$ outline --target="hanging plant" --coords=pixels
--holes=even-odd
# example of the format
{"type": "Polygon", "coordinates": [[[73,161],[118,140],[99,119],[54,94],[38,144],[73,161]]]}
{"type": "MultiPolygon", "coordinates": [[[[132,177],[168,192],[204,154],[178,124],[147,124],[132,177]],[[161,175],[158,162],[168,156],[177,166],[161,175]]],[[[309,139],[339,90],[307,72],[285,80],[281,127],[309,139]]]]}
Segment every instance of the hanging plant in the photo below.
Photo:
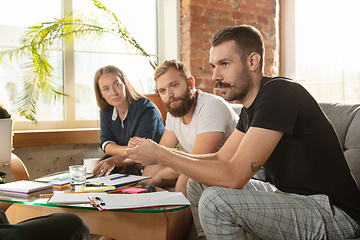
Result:
{"type": "Polygon", "coordinates": [[[6,59],[10,61],[15,61],[22,57],[27,57],[31,61],[25,64],[24,77],[23,81],[24,85],[24,89],[19,98],[19,105],[18,109],[20,116],[24,116],[31,121],[36,122],[36,106],[41,92],[47,101],[56,101],[57,97],[67,95],[58,89],[61,89],[55,81],[54,70],[52,66],[49,62],[49,57],[50,51],[56,49],[56,44],[60,41],[67,43],[74,41],[80,41],[91,37],[95,40],[98,40],[106,34],[111,34],[123,39],[129,51],[133,54],[144,56],[148,61],[154,70],[157,64],[151,57],[137,42],[126,29],[119,19],[99,1],[92,0],[97,9],[101,12],[104,18],[101,22],[98,18],[89,18],[71,13],[66,14],[59,19],[55,19],[50,22],[44,22],[27,28],[25,32],[24,37],[19,48],[6,51],[0,52],[0,62],[6,59]]]}

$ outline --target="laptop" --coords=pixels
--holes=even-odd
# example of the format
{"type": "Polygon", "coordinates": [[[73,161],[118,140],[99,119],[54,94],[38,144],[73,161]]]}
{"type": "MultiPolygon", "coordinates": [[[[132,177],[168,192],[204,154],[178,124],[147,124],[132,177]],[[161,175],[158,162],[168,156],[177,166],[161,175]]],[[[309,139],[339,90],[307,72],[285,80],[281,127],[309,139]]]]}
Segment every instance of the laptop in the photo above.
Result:
{"type": "Polygon", "coordinates": [[[4,119],[0,119],[0,166],[10,163],[11,159],[12,145],[12,119],[8,118],[4,119]]]}

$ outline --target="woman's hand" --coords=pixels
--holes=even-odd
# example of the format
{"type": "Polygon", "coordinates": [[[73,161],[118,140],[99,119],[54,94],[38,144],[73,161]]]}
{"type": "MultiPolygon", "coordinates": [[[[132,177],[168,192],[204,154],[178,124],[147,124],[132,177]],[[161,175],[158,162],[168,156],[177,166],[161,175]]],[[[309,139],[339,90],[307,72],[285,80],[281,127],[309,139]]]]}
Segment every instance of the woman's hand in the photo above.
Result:
{"type": "Polygon", "coordinates": [[[108,176],[112,170],[113,170],[116,165],[116,157],[111,157],[105,160],[101,161],[100,161],[94,169],[92,173],[94,174],[92,175],[104,176],[108,176]]]}

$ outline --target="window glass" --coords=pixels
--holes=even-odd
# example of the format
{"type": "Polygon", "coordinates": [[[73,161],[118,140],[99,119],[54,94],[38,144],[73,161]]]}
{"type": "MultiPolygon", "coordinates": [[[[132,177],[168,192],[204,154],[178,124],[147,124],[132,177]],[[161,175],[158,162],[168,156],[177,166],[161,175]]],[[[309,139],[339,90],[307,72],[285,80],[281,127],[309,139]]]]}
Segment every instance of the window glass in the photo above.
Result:
{"type": "Polygon", "coordinates": [[[360,7],[360,1],[356,0],[345,0],[340,2],[336,1],[320,0],[315,1],[311,0],[297,0],[295,3],[295,33],[296,79],[308,89],[318,101],[353,101],[360,102],[360,71],[358,57],[360,54],[360,46],[358,43],[359,36],[358,31],[358,25],[360,18],[358,11],[360,7]]]}
{"type": "MultiPolygon", "coordinates": [[[[3,51],[19,47],[26,27],[42,22],[50,21],[61,16],[61,0],[48,1],[46,0],[22,1],[15,0],[11,1],[0,0],[1,7],[0,10],[0,51],[3,51]],[[43,8],[39,8],[40,4],[43,8]]],[[[4,62],[0,65],[0,87],[5,88],[12,102],[10,110],[13,116],[16,121],[25,121],[25,118],[21,118],[16,113],[16,109],[19,103],[17,101],[22,95],[24,87],[23,81],[25,66],[31,60],[24,57],[18,61],[4,62]]],[[[64,118],[62,97],[50,106],[41,94],[38,103],[38,112],[37,116],[38,120],[63,120],[64,118]]],[[[59,49],[50,52],[50,62],[54,68],[55,75],[59,77],[53,79],[61,92],[63,87],[62,74],[62,56],[61,45],[59,44],[59,49]]]]}
{"type": "MultiPolygon", "coordinates": [[[[101,67],[108,65],[114,65],[122,70],[133,85],[142,94],[153,93],[155,87],[153,79],[153,69],[146,58],[135,54],[137,52],[126,44],[120,37],[108,34],[99,40],[95,40],[90,37],[82,42],[75,42],[75,73],[76,95],[76,120],[90,120],[98,118],[98,111],[95,97],[93,89],[94,84],[93,79],[95,71],[101,67]]],[[[157,59],[156,3],[156,0],[136,0],[132,1],[122,0],[115,1],[107,0],[103,0],[102,2],[110,11],[114,13],[141,47],[149,54],[153,56],[152,61],[157,59]]],[[[98,15],[94,5],[90,4],[88,0],[74,0],[74,11],[79,12],[85,16],[99,17],[99,19],[105,19],[98,15]]],[[[106,20],[101,23],[110,28],[113,28],[106,20]]]]}
{"type": "MultiPolygon", "coordinates": [[[[98,126],[99,113],[93,88],[93,79],[96,69],[108,65],[115,65],[124,71],[130,81],[139,92],[146,94],[153,93],[154,87],[153,75],[154,71],[146,58],[136,54],[135,50],[128,46],[117,36],[108,34],[99,40],[91,36],[87,38],[69,45],[64,48],[61,42],[57,43],[57,48],[51,51],[50,62],[54,68],[54,76],[53,80],[58,85],[57,89],[66,93],[70,97],[60,97],[54,102],[50,104],[42,95],[38,101],[36,118],[39,122],[39,126],[51,126],[45,121],[53,121],[58,126],[53,128],[89,127],[89,123],[92,127],[98,126]],[[87,121],[81,124],[80,121],[87,121]],[[94,122],[92,126],[90,121],[94,122]]],[[[61,4],[72,4],[73,11],[88,17],[102,19],[101,23],[108,27],[114,27],[103,20],[104,16],[96,9],[91,0],[74,0],[70,1],[52,0],[14,0],[10,1],[0,0],[1,6],[7,6],[0,8],[0,51],[18,47],[21,42],[24,31],[27,27],[43,22],[50,21],[61,16],[61,4]],[[9,9],[16,9],[16,11],[9,11],[9,9]]],[[[102,0],[101,2],[112,12],[113,12],[143,49],[152,56],[152,60],[156,62],[158,58],[157,39],[157,0],[151,0],[102,0]]],[[[17,100],[23,90],[24,65],[30,60],[24,59],[17,61],[0,63],[0,87],[5,87],[12,101],[11,111],[15,118],[15,128],[21,124],[28,124],[21,129],[35,128],[29,121],[16,115],[17,100]]]]}

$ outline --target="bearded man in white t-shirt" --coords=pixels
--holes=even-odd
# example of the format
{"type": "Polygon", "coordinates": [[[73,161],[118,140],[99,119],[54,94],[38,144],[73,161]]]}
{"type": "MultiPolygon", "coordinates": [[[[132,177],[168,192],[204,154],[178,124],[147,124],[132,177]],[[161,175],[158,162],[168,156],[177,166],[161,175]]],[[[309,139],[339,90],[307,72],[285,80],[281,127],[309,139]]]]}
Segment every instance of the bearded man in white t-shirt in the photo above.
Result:
{"type": "MultiPolygon", "coordinates": [[[[165,131],[161,139],[159,144],[168,147],[173,148],[177,147],[179,143],[186,152],[194,154],[200,154],[213,153],[220,149],[226,140],[231,134],[235,128],[238,120],[238,116],[231,107],[229,103],[219,96],[203,92],[195,88],[195,79],[190,73],[184,64],[175,60],[166,61],[157,68],[154,75],[157,90],[163,102],[168,113],[166,118],[165,131]]],[[[186,197],[186,188],[188,177],[167,167],[158,164],[158,165],[147,166],[144,170],[143,175],[153,177],[147,182],[153,185],[164,187],[175,186],[175,191],[182,192],[186,197]]],[[[191,210],[189,208],[171,213],[169,224],[168,239],[184,239],[191,225],[192,219],[191,210]]]]}

